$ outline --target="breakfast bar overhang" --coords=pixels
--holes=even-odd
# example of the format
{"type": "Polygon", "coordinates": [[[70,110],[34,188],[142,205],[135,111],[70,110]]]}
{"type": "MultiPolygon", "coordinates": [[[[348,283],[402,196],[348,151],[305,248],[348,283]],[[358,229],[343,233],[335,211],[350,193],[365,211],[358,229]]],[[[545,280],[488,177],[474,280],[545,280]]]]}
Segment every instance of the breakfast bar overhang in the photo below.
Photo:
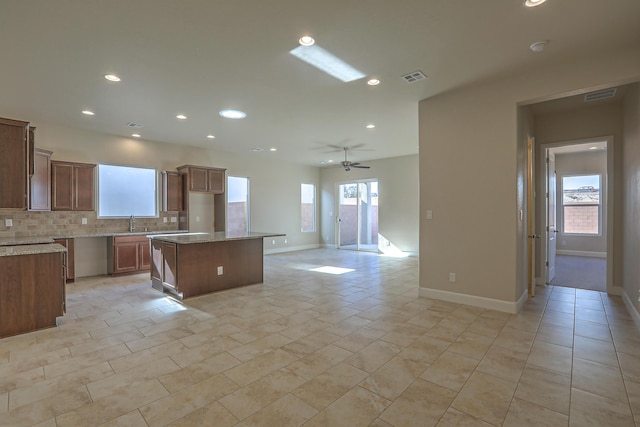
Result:
{"type": "Polygon", "coordinates": [[[263,238],[268,237],[285,236],[280,233],[265,233],[253,232],[241,233],[213,232],[211,233],[194,233],[149,235],[152,255],[151,278],[153,288],[165,292],[169,292],[179,298],[183,299],[209,293],[263,282],[263,238]]]}

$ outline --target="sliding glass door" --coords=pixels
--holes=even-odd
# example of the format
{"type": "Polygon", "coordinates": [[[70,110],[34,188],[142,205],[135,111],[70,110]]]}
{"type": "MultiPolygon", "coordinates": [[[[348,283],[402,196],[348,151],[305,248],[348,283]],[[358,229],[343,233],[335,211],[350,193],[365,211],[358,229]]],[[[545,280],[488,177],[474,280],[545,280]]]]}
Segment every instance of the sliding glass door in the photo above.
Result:
{"type": "Polygon", "coordinates": [[[344,249],[368,251],[378,251],[378,180],[367,180],[338,184],[338,217],[337,234],[338,248],[344,249]]]}

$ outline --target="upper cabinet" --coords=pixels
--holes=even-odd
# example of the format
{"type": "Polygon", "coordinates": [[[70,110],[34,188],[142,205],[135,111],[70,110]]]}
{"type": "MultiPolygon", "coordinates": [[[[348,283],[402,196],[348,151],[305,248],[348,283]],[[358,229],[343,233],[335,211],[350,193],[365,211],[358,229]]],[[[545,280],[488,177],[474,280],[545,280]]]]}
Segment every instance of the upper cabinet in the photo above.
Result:
{"type": "Polygon", "coordinates": [[[185,165],[176,169],[180,172],[186,174],[188,191],[205,192],[216,194],[221,194],[225,192],[225,169],[204,167],[189,165],[185,165]]]}
{"type": "Polygon", "coordinates": [[[29,122],[0,118],[0,209],[27,209],[28,185],[28,176],[33,167],[29,165],[32,160],[30,149],[33,145],[28,142],[29,122]]]}
{"type": "Polygon", "coordinates": [[[162,171],[162,190],[163,194],[162,203],[162,210],[166,212],[169,211],[182,211],[184,208],[184,193],[183,188],[185,175],[179,172],[167,171],[162,171]]]}
{"type": "Polygon", "coordinates": [[[34,164],[33,173],[30,178],[29,210],[34,211],[51,211],[51,172],[50,159],[52,152],[36,148],[34,151],[34,164]]]}
{"type": "Polygon", "coordinates": [[[94,198],[95,164],[74,163],[70,162],[51,161],[51,165],[52,187],[51,191],[52,197],[52,210],[94,211],[94,198]]]}

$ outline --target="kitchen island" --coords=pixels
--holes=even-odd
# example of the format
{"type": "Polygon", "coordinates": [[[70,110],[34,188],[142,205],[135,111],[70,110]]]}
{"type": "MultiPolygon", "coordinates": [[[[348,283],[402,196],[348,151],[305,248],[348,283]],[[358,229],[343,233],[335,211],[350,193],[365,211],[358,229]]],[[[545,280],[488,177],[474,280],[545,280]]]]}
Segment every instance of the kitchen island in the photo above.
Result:
{"type": "Polygon", "coordinates": [[[152,286],[159,291],[167,291],[182,299],[241,286],[263,283],[263,238],[268,237],[285,236],[280,233],[265,233],[253,232],[237,234],[222,232],[194,233],[150,235],[152,256],[151,275],[152,286]]]}

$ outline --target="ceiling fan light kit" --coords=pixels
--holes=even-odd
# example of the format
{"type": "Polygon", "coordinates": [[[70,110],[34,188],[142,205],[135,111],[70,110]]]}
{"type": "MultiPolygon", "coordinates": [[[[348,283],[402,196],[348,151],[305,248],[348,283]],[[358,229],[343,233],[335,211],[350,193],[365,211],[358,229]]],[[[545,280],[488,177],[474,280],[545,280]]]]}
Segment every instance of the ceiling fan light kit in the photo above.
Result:
{"type": "Polygon", "coordinates": [[[352,162],[348,161],[347,153],[349,148],[347,147],[343,147],[343,148],[345,155],[345,160],[341,162],[342,165],[345,171],[348,172],[353,168],[369,169],[371,167],[367,165],[362,165],[358,162],[352,162]]]}

